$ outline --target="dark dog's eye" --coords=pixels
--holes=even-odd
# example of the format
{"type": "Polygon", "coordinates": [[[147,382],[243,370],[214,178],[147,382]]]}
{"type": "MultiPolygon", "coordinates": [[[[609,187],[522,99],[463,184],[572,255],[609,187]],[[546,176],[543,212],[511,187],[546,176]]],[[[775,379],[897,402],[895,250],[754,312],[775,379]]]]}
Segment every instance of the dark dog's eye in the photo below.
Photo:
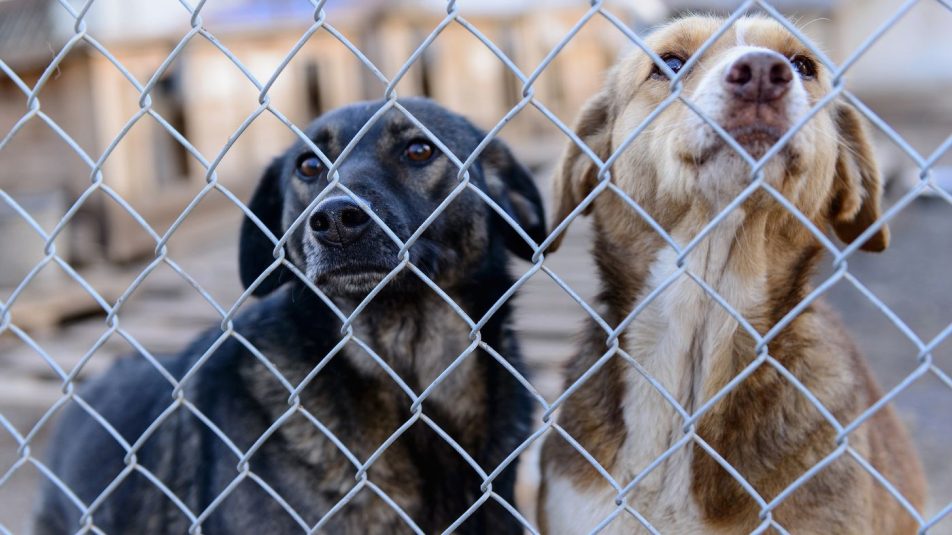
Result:
{"type": "Polygon", "coordinates": [[[405,154],[410,161],[417,162],[424,162],[432,158],[435,152],[434,146],[430,143],[424,140],[414,140],[409,143],[405,150],[405,154]]]}
{"type": "Polygon", "coordinates": [[[790,63],[796,73],[804,79],[813,79],[816,75],[816,65],[814,61],[806,57],[797,55],[791,58],[790,63]]]}
{"type": "MultiPolygon", "coordinates": [[[[674,54],[664,54],[660,56],[664,62],[674,73],[678,73],[684,65],[685,60],[679,56],[674,54]]],[[[655,65],[651,74],[651,77],[660,78],[664,78],[665,76],[658,65],[655,65]]]]}
{"type": "Polygon", "coordinates": [[[306,153],[298,157],[296,164],[296,172],[303,180],[307,181],[312,180],[321,174],[324,168],[323,164],[319,158],[312,153],[306,153]]]}

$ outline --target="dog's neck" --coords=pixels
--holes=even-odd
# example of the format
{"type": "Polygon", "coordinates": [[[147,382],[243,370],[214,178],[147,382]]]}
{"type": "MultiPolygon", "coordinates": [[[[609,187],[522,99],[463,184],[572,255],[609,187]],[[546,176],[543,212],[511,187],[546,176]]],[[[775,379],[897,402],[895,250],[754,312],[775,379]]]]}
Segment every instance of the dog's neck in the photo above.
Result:
{"type": "MultiPolygon", "coordinates": [[[[391,372],[397,375],[417,396],[423,392],[459,359],[458,366],[445,376],[427,397],[429,403],[437,404],[447,409],[446,414],[461,422],[475,415],[458,413],[458,408],[470,408],[482,406],[477,403],[456,404],[460,392],[473,391],[466,395],[482,396],[485,392],[475,392],[482,382],[473,378],[472,373],[478,373],[477,351],[469,337],[471,329],[464,319],[438,295],[427,290],[414,295],[410,298],[391,299],[381,294],[354,318],[353,333],[357,341],[350,342],[345,351],[346,358],[359,373],[378,380],[392,382],[391,372]]],[[[455,301],[462,304],[461,296],[449,290],[448,295],[455,301]]]]}
{"type": "MultiPolygon", "coordinates": [[[[763,335],[807,294],[809,281],[819,250],[815,245],[789,238],[783,225],[773,224],[777,216],[762,211],[750,214],[741,207],[730,213],[679,262],[678,254],[668,245],[662,244],[646,262],[644,284],[633,292],[626,314],[638,306],[659,286],[669,284],[631,323],[624,332],[626,344],[633,357],[651,364],[651,359],[658,359],[657,372],[671,376],[659,380],[674,393],[690,412],[713,395],[755,358],[755,344],[747,329],[751,328],[763,335]]],[[[688,211],[670,231],[672,238],[682,247],[688,244],[710,220],[710,211],[696,209],[688,211]]]]}

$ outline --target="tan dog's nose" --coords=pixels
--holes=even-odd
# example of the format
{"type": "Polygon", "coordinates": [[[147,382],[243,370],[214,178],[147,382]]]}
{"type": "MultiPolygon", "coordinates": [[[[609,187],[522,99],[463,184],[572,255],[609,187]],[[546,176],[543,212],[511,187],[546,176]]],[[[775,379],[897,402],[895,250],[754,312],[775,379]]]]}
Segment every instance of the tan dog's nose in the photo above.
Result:
{"type": "Polygon", "coordinates": [[[727,86],[737,98],[751,102],[769,102],[779,99],[785,95],[789,89],[793,77],[793,73],[788,61],[779,54],[766,51],[747,52],[737,59],[728,70],[724,79],[727,86]]]}

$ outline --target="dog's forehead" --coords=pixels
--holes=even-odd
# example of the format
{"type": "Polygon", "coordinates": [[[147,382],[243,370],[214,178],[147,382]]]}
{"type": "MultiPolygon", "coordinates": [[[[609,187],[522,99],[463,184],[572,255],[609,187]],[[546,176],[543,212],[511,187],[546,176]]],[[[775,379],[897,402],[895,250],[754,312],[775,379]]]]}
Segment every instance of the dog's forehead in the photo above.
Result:
{"type": "Polygon", "coordinates": [[[449,146],[470,143],[474,135],[474,128],[462,118],[437,106],[431,102],[420,99],[407,99],[399,102],[406,111],[393,107],[380,114],[381,107],[385,105],[384,101],[360,103],[337,109],[322,116],[310,124],[305,134],[317,144],[329,144],[341,148],[347,144],[363,130],[361,140],[372,140],[377,143],[384,143],[394,140],[404,140],[411,137],[428,137],[420,125],[449,146]]]}
{"type": "Polygon", "coordinates": [[[360,129],[370,120],[379,109],[379,105],[374,107],[374,103],[360,103],[353,105],[339,108],[325,114],[315,120],[308,126],[306,133],[309,138],[319,144],[334,141],[341,141],[346,142],[353,138],[360,129]]]}
{"type": "Polygon", "coordinates": [[[736,46],[757,46],[771,49],[788,56],[809,51],[807,47],[777,21],[761,16],[744,17],[737,20],[712,44],[705,47],[709,39],[721,29],[725,22],[723,18],[694,16],[680,19],[654,32],[648,39],[648,44],[658,53],[675,52],[687,57],[704,47],[705,56],[712,56],[736,46]]]}
{"type": "Polygon", "coordinates": [[[781,53],[788,57],[797,54],[805,53],[809,51],[808,47],[777,21],[760,17],[754,18],[744,18],[737,21],[734,26],[733,43],[738,46],[757,46],[772,49],[781,53]]]}
{"type": "Polygon", "coordinates": [[[678,52],[686,56],[699,49],[706,40],[715,33],[723,22],[719,18],[709,17],[700,17],[694,16],[676,20],[654,31],[647,39],[647,44],[657,53],[678,52]]]}

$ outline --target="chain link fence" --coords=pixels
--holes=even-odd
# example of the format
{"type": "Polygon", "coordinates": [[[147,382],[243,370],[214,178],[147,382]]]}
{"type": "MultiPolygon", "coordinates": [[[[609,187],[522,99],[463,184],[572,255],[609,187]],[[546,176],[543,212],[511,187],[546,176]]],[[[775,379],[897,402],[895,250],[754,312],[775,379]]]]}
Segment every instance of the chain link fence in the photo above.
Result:
{"type": "MultiPolygon", "coordinates": [[[[952,204],[952,195],[937,184],[932,170],[952,145],[952,135],[928,155],[920,152],[844,85],[849,70],[878,40],[919,3],[936,2],[952,11],[945,0],[907,0],[840,64],[832,61],[792,22],[767,1],[747,0],[733,8],[721,29],[710,37],[677,75],[664,62],[626,22],[600,0],[585,5],[587,10],[532,71],[524,71],[472,21],[455,1],[446,2],[445,14],[393,76],[387,76],[333,24],[322,1],[312,0],[313,21],[269,78],[261,79],[202,24],[207,2],[180,2],[191,27],[148,80],[138,78],[87,30],[86,17],[96,0],[80,4],[59,0],[62,9],[72,20],[72,34],[34,84],[28,84],[0,57],[0,70],[26,98],[27,108],[0,141],[1,152],[26,124],[41,123],[49,127],[88,168],[89,183],[53,226],[44,225],[10,193],[0,190],[0,199],[44,241],[43,257],[0,303],[0,334],[12,335],[31,348],[61,382],[61,395],[32,427],[21,430],[0,412],[0,425],[16,442],[16,461],[0,475],[0,488],[30,464],[69,497],[82,516],[77,533],[98,532],[96,510],[121,481],[134,472],[155,479],[136,459],[136,453],[160,421],[134,443],[129,443],[77,393],[77,376],[110,338],[121,337],[168,379],[174,391],[162,420],[178,410],[199,412],[183,388],[212,350],[178,381],[162,369],[158,359],[123,326],[123,306],[147,277],[161,267],[170,268],[216,310],[220,318],[220,337],[212,347],[236,335],[233,319],[259,283],[272,271],[286,267],[322,298],[344,324],[344,344],[366,344],[355,335],[353,321],[397,274],[411,272],[437,293],[470,328],[471,345],[421,393],[407,389],[411,417],[370,458],[358,459],[339,444],[354,466],[354,487],[327,516],[333,515],[364,488],[381,496],[415,532],[422,532],[411,517],[368,478],[368,470],[389,445],[419,419],[432,424],[423,410],[423,400],[478,348],[496,354],[481,338],[480,331],[496,311],[533,277],[548,277],[605,331],[605,352],[592,367],[551,402],[538,392],[531,379],[510,366],[509,370],[530,393],[542,415],[538,427],[498,466],[485,469],[464,451],[456,449],[483,479],[483,496],[445,531],[450,533],[487,500],[502,500],[492,489],[492,481],[511,463],[549,434],[559,434],[583,456],[615,490],[617,508],[598,526],[601,530],[619,515],[633,515],[650,533],[658,531],[626,501],[641,479],[680,449],[697,443],[743,486],[758,504],[763,524],[755,531],[786,530],[773,519],[772,510],[810,478],[840,457],[852,457],[915,518],[923,534],[950,516],[952,502],[929,515],[912,507],[895,487],[849,444],[848,435],[923,376],[932,375],[952,390],[952,377],[937,365],[932,354],[952,333],[952,323],[931,339],[922,339],[873,291],[849,271],[847,262],[862,243],[925,193],[952,204]],[[686,412],[655,378],[645,378],[682,416],[684,435],[632,481],[618,481],[557,422],[553,415],[602,365],[619,356],[636,364],[621,348],[618,338],[638,310],[617,326],[608,324],[594,307],[547,262],[546,249],[602,193],[619,195],[652,226],[676,254],[680,267],[658,289],[689,276],[756,341],[756,357],[744,371],[692,413],[686,412]],[[377,118],[392,109],[404,115],[458,167],[459,184],[409,238],[403,241],[370,210],[366,211],[399,248],[400,263],[349,313],[340,309],[285,256],[284,245],[314,207],[334,191],[355,196],[341,181],[336,170],[377,118]],[[285,236],[273,236],[219,177],[218,166],[251,124],[263,116],[272,116],[323,159],[320,149],[272,101],[269,93],[300,49],[317,34],[327,34],[343,45],[373,78],[385,103],[334,162],[324,159],[331,178],[327,187],[291,225],[285,236]],[[804,43],[832,74],[833,88],[760,159],[755,159],[683,94],[682,76],[733,23],[752,9],[769,15],[804,43]],[[840,248],[765,179],[763,168],[810,119],[838,98],[851,103],[918,167],[918,179],[882,216],[851,245],[840,248]],[[916,368],[853,422],[839,422],[823,407],[822,403],[769,353],[770,342],[803,310],[839,282],[850,283],[916,346],[916,368]],[[833,257],[832,273],[767,333],[761,335],[708,284],[689,271],[684,259],[734,210],[756,192],[766,192],[801,222],[833,257]],[[699,115],[750,166],[751,180],[748,187],[687,244],[680,244],[612,182],[610,168],[618,156],[663,110],[679,102],[699,115]],[[772,500],[762,497],[737,471],[695,433],[694,424],[734,388],[762,366],[774,367],[825,415],[838,436],[836,449],[772,500]],[[535,83],[556,57],[594,18],[607,22],[648,56],[671,78],[670,95],[607,159],[602,160],[535,93],[535,83]],[[597,165],[599,181],[589,195],[539,243],[534,243],[508,214],[470,180],[470,171],[482,151],[514,117],[531,109],[538,112],[597,165]],[[397,86],[449,26],[461,27],[479,41],[522,86],[516,102],[490,130],[474,152],[465,159],[459,159],[397,100],[397,86]],[[464,191],[476,193],[533,247],[532,260],[513,286],[483,317],[471,317],[410,260],[409,251],[434,220],[464,191]],[[224,196],[273,239],[274,263],[234,302],[220,303],[169,254],[167,244],[193,210],[214,191],[224,196]],[[256,105],[216,154],[204,154],[156,108],[153,97],[158,85],[185,48],[194,40],[209,43],[238,70],[258,94],[256,105]],[[141,120],[158,123],[203,169],[205,184],[164,233],[154,228],[118,191],[105,182],[103,166],[115,149],[141,120]],[[99,155],[88,152],[41,105],[41,91],[58,72],[61,61],[78,47],[87,47],[118,70],[139,95],[138,110],[99,155]],[[150,236],[155,251],[147,266],[117,298],[107,298],[58,252],[56,241],[94,193],[107,196],[150,236]],[[97,302],[105,316],[105,331],[73,367],[64,369],[18,322],[12,308],[26,288],[50,265],[56,265],[97,302]],[[67,404],[80,404],[126,451],[126,468],[96,500],[84,503],[57,477],[34,447],[34,442],[67,404]]],[[[243,451],[232,445],[236,466],[233,482],[203,510],[192,510],[156,479],[156,484],[190,521],[194,533],[234,487],[245,479],[261,483],[246,460],[254,456],[258,445],[243,451]]],[[[281,375],[265,354],[257,354],[287,388],[288,408],[264,435],[269,436],[301,409],[297,395],[305,384],[294,385],[281,375]]],[[[328,518],[310,526],[278,492],[268,492],[309,534],[320,530],[328,518]]],[[[537,533],[537,524],[511,504],[502,504],[530,533],[537,533]]],[[[370,350],[369,357],[400,380],[384,361],[370,350]]],[[[228,444],[228,437],[213,427],[212,431],[228,444]]],[[[15,255],[19,251],[3,250],[1,255],[15,255]]],[[[0,532],[12,533],[11,529],[0,524],[0,532]]],[[[937,417],[948,411],[935,407],[937,417]]]]}

